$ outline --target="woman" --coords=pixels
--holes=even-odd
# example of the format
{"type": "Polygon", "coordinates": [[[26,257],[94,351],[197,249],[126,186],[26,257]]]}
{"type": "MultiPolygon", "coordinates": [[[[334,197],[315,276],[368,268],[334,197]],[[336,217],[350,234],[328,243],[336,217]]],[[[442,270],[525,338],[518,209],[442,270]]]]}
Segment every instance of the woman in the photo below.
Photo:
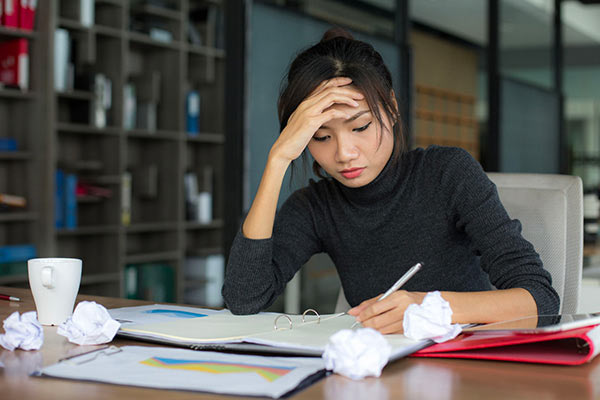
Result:
{"type": "Polygon", "coordinates": [[[420,303],[427,292],[439,289],[451,306],[454,323],[486,323],[532,315],[557,313],[559,300],[551,285],[551,278],[531,244],[522,238],[520,222],[510,220],[499,200],[495,187],[472,157],[462,149],[438,147],[406,151],[402,140],[401,121],[392,87],[391,76],[380,55],[368,44],[355,40],[341,29],[327,31],[320,42],[299,54],[291,65],[278,105],[281,133],[271,149],[255,199],[232,247],[222,294],[228,308],[235,314],[255,313],[271,305],[297,271],[314,253],[327,252],[334,262],[353,315],[366,327],[372,327],[385,334],[402,332],[403,313],[409,304],[420,303]],[[290,163],[308,149],[315,161],[313,168],[321,179],[293,193],[276,215],[276,207],[284,175],[290,163]],[[375,301],[416,262],[423,262],[425,267],[400,290],[379,302],[375,301]]]}

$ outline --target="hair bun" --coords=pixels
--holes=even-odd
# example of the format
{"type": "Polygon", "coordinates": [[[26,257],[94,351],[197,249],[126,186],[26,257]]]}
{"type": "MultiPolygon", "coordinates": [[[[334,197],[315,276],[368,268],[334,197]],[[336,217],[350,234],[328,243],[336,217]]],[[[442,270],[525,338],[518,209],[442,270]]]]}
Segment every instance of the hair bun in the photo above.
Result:
{"type": "Polygon", "coordinates": [[[344,29],[340,27],[335,27],[326,31],[323,36],[320,42],[324,42],[338,37],[342,37],[350,40],[354,40],[353,36],[347,31],[344,29]]]}

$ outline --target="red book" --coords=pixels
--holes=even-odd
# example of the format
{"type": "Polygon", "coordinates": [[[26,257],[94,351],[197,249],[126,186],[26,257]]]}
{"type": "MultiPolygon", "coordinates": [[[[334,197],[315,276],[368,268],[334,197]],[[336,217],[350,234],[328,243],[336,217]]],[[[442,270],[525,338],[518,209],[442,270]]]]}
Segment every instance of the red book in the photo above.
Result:
{"type": "Polygon", "coordinates": [[[35,12],[37,5],[37,0],[19,0],[19,27],[24,30],[33,30],[34,26],[35,12]]]}
{"type": "Polygon", "coordinates": [[[460,358],[465,359],[495,360],[566,365],[578,365],[589,361],[597,355],[600,350],[600,325],[594,325],[564,331],[545,333],[515,333],[508,331],[484,331],[486,330],[464,332],[456,338],[446,342],[432,345],[411,355],[417,357],[460,358]]]}
{"type": "Polygon", "coordinates": [[[8,27],[12,27],[17,28],[19,25],[19,0],[3,0],[4,6],[2,17],[2,25],[8,27]]]}
{"type": "Polygon", "coordinates": [[[0,42],[0,81],[8,86],[16,86],[23,90],[28,89],[29,79],[29,66],[28,41],[23,38],[13,40],[4,42],[0,42]]]}

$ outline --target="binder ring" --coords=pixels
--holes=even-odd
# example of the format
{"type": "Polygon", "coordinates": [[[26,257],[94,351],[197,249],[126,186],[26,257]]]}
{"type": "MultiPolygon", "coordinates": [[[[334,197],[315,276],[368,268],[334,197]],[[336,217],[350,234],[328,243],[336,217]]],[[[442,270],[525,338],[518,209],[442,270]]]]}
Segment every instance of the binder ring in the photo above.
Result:
{"type": "Polygon", "coordinates": [[[293,327],[293,323],[291,319],[288,315],[283,314],[278,316],[277,316],[274,321],[274,330],[278,330],[277,326],[277,322],[279,318],[284,317],[288,320],[289,324],[289,329],[291,330],[293,327]]]}
{"type": "Polygon", "coordinates": [[[309,312],[313,312],[317,317],[317,324],[321,323],[320,322],[320,316],[318,312],[316,310],[312,309],[306,309],[302,315],[302,321],[304,324],[305,320],[305,315],[309,312]]]}

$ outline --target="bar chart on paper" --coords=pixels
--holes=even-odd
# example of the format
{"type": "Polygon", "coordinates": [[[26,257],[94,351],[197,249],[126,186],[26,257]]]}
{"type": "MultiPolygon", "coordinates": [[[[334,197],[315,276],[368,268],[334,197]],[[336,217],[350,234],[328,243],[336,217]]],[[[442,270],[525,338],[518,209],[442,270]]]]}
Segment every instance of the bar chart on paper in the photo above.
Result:
{"type": "Polygon", "coordinates": [[[204,360],[195,360],[177,359],[156,357],[152,357],[139,363],[149,366],[174,370],[182,370],[195,371],[203,373],[220,374],[256,373],[267,381],[272,382],[292,371],[294,367],[276,366],[270,366],[240,363],[236,363],[220,362],[204,360]]]}

